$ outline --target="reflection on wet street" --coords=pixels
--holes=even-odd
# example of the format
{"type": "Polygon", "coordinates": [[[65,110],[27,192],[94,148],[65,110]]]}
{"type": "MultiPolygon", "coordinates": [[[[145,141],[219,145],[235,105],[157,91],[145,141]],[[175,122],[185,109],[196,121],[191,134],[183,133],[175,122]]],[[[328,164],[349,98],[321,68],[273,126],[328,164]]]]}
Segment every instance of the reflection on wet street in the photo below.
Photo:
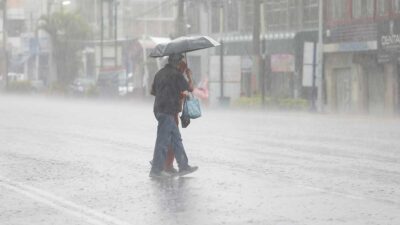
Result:
{"type": "Polygon", "coordinates": [[[142,224],[163,225],[181,225],[266,224],[293,225],[350,224],[354,225],[375,224],[396,225],[400,223],[400,121],[395,118],[382,118],[253,111],[205,110],[203,117],[192,121],[190,127],[182,130],[183,140],[191,165],[199,166],[199,170],[187,176],[161,180],[149,178],[149,160],[153,154],[156,126],[152,113],[152,107],[149,103],[76,101],[20,97],[0,97],[0,224],[18,225],[27,223],[43,225],[109,224],[114,225],[142,224]]]}
{"type": "Polygon", "coordinates": [[[196,202],[195,197],[191,192],[190,180],[191,178],[186,178],[183,177],[175,179],[153,179],[154,181],[153,189],[154,193],[154,198],[158,200],[159,211],[164,211],[164,210],[168,213],[172,213],[185,212],[187,207],[193,205],[191,204],[196,202]]]}

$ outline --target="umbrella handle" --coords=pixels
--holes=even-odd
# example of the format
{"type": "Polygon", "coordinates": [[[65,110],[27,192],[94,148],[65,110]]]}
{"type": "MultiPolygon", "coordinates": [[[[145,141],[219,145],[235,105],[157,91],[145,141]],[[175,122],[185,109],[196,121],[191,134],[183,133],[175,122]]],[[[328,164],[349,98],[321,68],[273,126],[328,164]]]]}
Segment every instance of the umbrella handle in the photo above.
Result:
{"type": "Polygon", "coordinates": [[[187,53],[185,51],[184,56],[186,63],[188,69],[189,67],[188,66],[187,53]]]}

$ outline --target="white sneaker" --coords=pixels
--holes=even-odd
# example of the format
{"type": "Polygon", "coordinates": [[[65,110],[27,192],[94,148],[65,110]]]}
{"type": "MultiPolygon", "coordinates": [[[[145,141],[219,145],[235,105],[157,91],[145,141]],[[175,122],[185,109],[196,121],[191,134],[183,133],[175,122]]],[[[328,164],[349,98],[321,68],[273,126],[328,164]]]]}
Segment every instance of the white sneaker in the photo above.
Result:
{"type": "Polygon", "coordinates": [[[160,173],[152,172],[152,170],[149,174],[149,177],[156,178],[169,178],[173,176],[171,174],[164,171],[158,172],[160,173]]]}

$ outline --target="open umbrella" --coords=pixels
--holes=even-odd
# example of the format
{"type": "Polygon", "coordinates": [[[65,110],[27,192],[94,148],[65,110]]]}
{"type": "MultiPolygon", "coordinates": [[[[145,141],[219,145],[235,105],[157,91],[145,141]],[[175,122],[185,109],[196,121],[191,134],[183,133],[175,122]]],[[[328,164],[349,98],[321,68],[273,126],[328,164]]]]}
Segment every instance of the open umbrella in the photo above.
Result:
{"type": "Polygon", "coordinates": [[[207,36],[195,36],[187,37],[189,36],[184,36],[175,39],[169,42],[165,43],[158,44],[152,51],[150,54],[150,57],[161,57],[166,56],[177,53],[184,53],[202,49],[219,46],[221,44],[219,43],[213,39],[207,36]]]}

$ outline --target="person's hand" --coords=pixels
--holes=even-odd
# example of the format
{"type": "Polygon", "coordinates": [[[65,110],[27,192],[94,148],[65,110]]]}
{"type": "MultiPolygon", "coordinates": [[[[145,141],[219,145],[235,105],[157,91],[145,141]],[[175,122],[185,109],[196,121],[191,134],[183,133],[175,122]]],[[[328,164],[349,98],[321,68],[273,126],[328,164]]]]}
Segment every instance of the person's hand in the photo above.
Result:
{"type": "Polygon", "coordinates": [[[188,79],[192,79],[192,72],[188,67],[185,72],[188,78],[188,79]]]}

